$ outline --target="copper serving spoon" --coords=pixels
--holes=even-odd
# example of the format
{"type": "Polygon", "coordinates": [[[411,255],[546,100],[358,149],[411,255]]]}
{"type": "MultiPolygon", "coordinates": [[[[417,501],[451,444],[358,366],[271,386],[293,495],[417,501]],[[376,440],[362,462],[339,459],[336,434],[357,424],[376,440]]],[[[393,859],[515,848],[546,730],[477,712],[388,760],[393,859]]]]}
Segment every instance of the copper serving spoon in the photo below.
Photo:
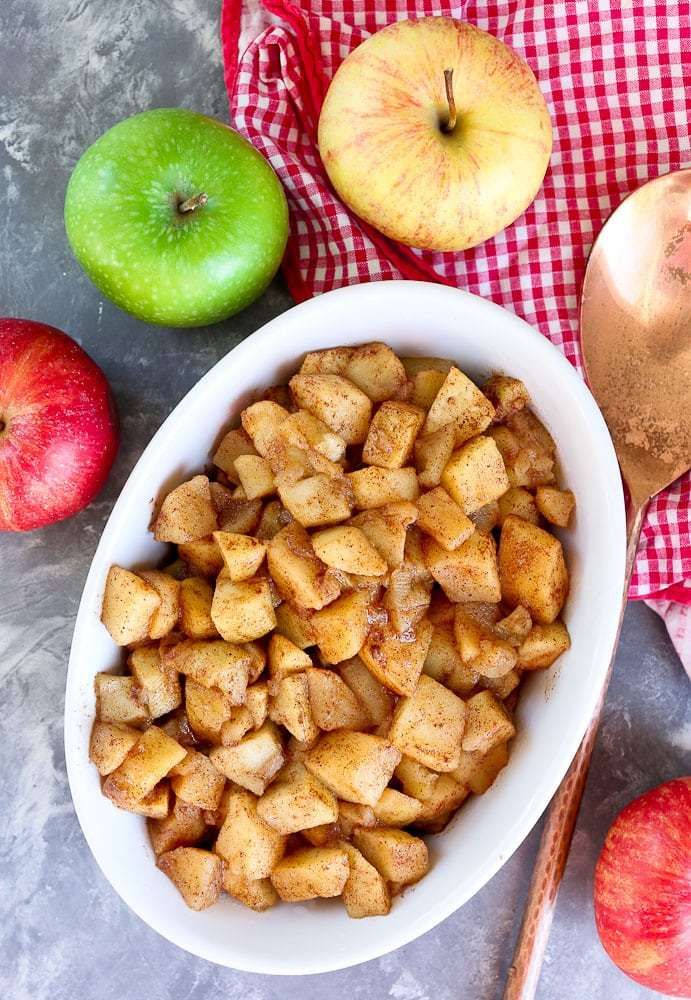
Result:
{"type": "MultiPolygon", "coordinates": [[[[651,499],[691,468],[691,168],[653,179],[628,197],[608,220],[594,244],[588,261],[581,301],[581,343],[589,384],[608,425],[628,492],[626,581],[622,613],[645,513],[651,499]]],[[[613,664],[612,659],[595,713],[581,745],[550,806],[535,865],[519,936],[503,1000],[529,1000],[535,995],[560,883],[564,871],[613,664]]]]}

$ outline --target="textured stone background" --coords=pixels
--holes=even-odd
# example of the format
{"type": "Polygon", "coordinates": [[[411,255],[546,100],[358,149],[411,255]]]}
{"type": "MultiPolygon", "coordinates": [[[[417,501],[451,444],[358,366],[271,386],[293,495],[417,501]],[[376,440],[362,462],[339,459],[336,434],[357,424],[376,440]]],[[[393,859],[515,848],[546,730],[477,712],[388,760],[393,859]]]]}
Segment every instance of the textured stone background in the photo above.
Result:
{"type": "MultiPolygon", "coordinates": [[[[123,445],[108,489],[88,511],[70,521],[30,535],[0,538],[0,668],[3,714],[0,778],[2,821],[0,840],[0,991],[11,1000],[217,1000],[323,1000],[346,993],[353,1000],[489,1000],[500,996],[538,837],[537,829],[491,883],[459,912],[417,942],[385,958],[341,973],[298,980],[236,974],[193,958],[163,941],[127,910],[96,869],[76,822],[65,777],[62,741],[62,697],[69,645],[79,596],[99,534],[125,478],[160,422],[204,372],[249,332],[291,304],[279,282],[252,309],[216,328],[183,333],[146,327],[102,300],[72,259],[63,232],[62,201],[68,174],[83,149],[108,127],[125,116],[153,106],[187,106],[225,119],[227,111],[217,36],[218,0],[1,0],[0,5],[0,313],[44,320],[65,329],[89,350],[113,383],[122,421],[123,445]]],[[[687,771],[691,741],[687,682],[658,619],[642,605],[628,607],[615,676],[539,990],[540,1000],[632,1000],[652,995],[625,979],[606,958],[595,935],[590,901],[593,864],[609,823],[627,800],[659,781],[687,771]]]]}

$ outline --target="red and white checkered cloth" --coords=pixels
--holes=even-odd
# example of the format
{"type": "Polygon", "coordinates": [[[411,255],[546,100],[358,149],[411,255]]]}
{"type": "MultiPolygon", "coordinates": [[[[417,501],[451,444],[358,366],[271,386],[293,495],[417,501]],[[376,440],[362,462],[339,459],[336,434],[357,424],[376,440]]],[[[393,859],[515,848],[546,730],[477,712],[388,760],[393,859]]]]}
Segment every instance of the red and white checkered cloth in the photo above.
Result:
{"type": "MultiPolygon", "coordinates": [[[[579,366],[577,302],[587,256],[595,234],[625,195],[649,179],[689,163],[691,40],[690,5],[673,0],[474,0],[454,3],[416,0],[224,0],[221,30],[232,123],[269,159],[285,186],[291,209],[291,237],[283,267],[290,290],[298,300],[350,283],[406,277],[434,280],[467,289],[516,312],[559,346],[574,365],[579,366]],[[350,51],[370,34],[397,19],[441,14],[465,19],[505,41],[525,58],[535,73],[550,110],[554,129],[554,150],[544,184],[532,206],[512,226],[479,247],[458,254],[415,251],[388,240],[353,216],[335,195],[328,182],[315,144],[320,105],[335,70],[350,51]]],[[[691,575],[691,477],[686,476],[650,505],[629,596],[691,602],[691,590],[682,586],[691,575]]]]}

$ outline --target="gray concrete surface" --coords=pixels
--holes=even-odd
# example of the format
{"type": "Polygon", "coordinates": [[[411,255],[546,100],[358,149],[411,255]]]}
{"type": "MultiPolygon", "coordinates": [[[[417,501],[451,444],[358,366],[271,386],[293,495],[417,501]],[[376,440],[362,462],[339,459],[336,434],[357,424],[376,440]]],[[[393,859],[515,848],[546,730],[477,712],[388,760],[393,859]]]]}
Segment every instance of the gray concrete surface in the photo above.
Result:
{"type": "MultiPolygon", "coordinates": [[[[73,619],[89,563],[111,506],[141,450],[172,407],[209,367],[250,331],[291,304],[279,281],[252,309],[216,328],[185,332],[147,328],[103,300],[70,256],[62,225],[62,200],[69,172],[84,147],[123,116],[154,106],[186,106],[225,118],[227,111],[217,38],[218,0],[2,0],[0,7],[0,314],[30,317],[62,327],[83,344],[104,369],[114,388],[122,421],[123,445],[107,490],[88,510],[70,521],[33,534],[0,538],[0,676],[2,680],[2,751],[0,755],[0,992],[11,1000],[319,1000],[345,995],[354,1000],[489,1000],[500,997],[539,833],[537,829],[491,883],[460,911],[418,941],[379,961],[329,976],[283,980],[222,970],[181,952],[143,925],[110,889],[91,858],[73,812],[64,769],[62,738],[62,697],[73,619]]],[[[631,796],[687,769],[691,744],[687,682],[659,620],[644,605],[628,608],[617,666],[539,990],[540,1000],[633,1000],[651,995],[619,974],[600,948],[593,925],[591,886],[594,861],[610,821],[631,796]]]]}

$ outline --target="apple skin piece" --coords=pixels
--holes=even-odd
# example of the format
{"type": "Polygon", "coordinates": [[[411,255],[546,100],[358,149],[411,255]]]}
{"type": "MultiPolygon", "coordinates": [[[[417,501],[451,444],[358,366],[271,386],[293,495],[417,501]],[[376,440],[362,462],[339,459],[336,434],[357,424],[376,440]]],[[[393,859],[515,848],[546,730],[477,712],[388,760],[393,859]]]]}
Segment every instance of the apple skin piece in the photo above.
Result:
{"type": "Polygon", "coordinates": [[[691,916],[691,776],[668,781],[648,791],[628,804],[619,814],[610,828],[595,869],[594,895],[596,927],[601,941],[610,958],[629,977],[646,988],[668,996],[691,997],[691,951],[688,945],[691,916]]]}
{"type": "Polygon", "coordinates": [[[355,213],[389,237],[416,248],[458,252],[486,241],[516,220],[536,197],[548,165],[552,146],[551,123],[545,102],[528,65],[501,41],[467,23],[444,17],[397,21],[368,38],[345,59],[332,80],[319,118],[318,143],[323,163],[336,192],[355,213]],[[449,113],[444,72],[453,70],[452,88],[457,110],[456,125],[448,133],[449,113]]]}
{"type": "Polygon", "coordinates": [[[44,324],[16,318],[0,318],[0,531],[26,531],[42,527],[72,516],[88,505],[104,486],[117,452],[119,436],[114,400],[104,374],[79,345],[63,332],[44,324]]]}
{"type": "Polygon", "coordinates": [[[276,273],[284,252],[288,230],[288,208],[282,186],[266,159],[232,128],[212,119],[185,109],[156,109],[125,119],[101,136],[81,157],[69,181],[65,202],[66,233],[76,258],[99,289],[123,309],[146,322],[177,327],[200,326],[218,322],[243,309],[258,297],[276,273]]]}

